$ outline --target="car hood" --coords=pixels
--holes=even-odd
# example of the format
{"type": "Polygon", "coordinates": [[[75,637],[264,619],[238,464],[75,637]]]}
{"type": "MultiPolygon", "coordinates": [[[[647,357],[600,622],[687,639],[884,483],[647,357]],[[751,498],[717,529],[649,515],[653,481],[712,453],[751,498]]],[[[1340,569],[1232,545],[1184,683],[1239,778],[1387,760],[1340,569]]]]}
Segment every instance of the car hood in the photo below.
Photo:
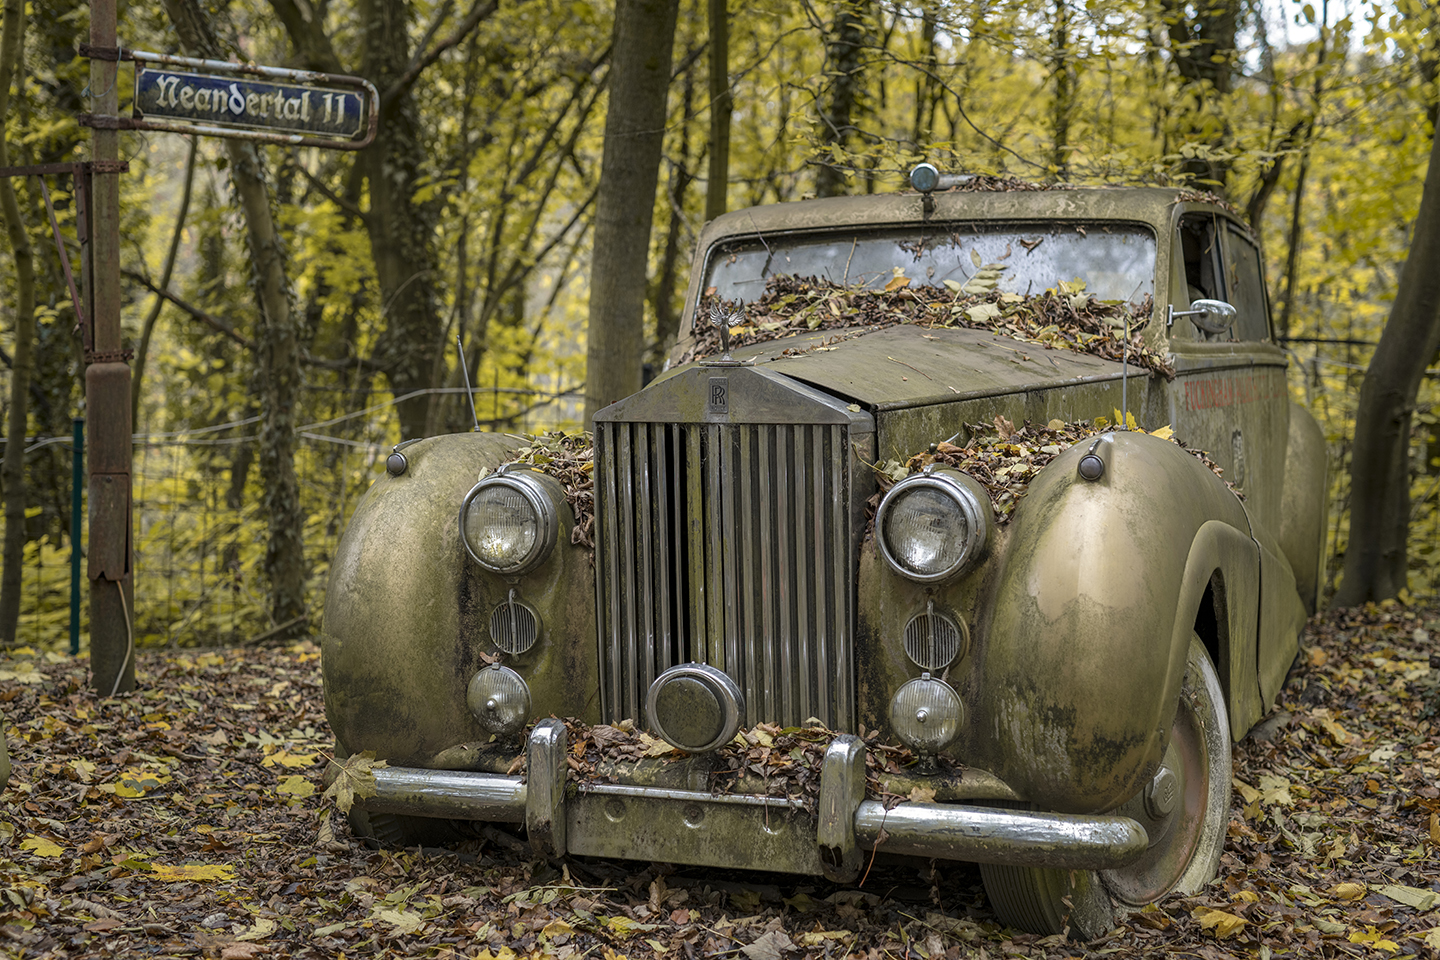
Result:
{"type": "MultiPolygon", "coordinates": [[[[793,336],[736,349],[732,355],[877,411],[1051,388],[1064,385],[1121,378],[1123,364],[1064,349],[1056,349],[981,330],[901,324],[839,340],[833,330],[793,336]]],[[[1128,375],[1142,380],[1148,376],[1146,369],[1131,364],[1128,375]]]]}

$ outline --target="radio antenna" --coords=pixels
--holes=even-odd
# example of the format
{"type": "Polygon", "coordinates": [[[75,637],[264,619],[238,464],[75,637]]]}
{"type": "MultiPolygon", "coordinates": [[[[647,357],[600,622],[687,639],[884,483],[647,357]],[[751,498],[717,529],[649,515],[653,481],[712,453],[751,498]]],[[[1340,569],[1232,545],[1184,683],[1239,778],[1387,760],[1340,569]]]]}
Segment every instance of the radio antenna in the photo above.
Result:
{"type": "Polygon", "coordinates": [[[456,338],[457,348],[468,400],[474,421],[474,431],[479,433],[481,429],[478,419],[478,415],[476,411],[472,388],[468,374],[463,346],[460,336],[457,332],[456,338]]]}

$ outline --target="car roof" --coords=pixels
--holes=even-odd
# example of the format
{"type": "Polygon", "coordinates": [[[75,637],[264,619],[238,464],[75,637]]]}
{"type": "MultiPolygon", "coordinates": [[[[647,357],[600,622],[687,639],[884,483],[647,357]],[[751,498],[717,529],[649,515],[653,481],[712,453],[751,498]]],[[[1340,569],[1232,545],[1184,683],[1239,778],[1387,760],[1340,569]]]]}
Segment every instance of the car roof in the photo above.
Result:
{"type": "Polygon", "coordinates": [[[935,209],[925,216],[923,195],[914,191],[805,200],[749,208],[722,215],[705,226],[697,246],[701,254],[717,241],[734,237],[864,226],[911,225],[926,221],[937,223],[973,220],[1106,220],[1148,223],[1159,232],[1167,228],[1176,203],[1202,202],[1212,199],[1202,194],[1171,187],[1046,187],[1027,185],[1020,189],[967,190],[955,189],[931,193],[935,209]]]}

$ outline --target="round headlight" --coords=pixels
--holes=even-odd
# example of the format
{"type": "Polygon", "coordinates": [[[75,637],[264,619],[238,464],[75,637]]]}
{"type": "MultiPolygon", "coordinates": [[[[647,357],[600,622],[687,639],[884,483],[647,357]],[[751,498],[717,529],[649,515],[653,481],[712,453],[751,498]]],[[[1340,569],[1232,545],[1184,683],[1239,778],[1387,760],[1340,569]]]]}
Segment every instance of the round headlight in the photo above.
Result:
{"type": "Polygon", "coordinates": [[[956,575],[981,555],[988,535],[990,507],[988,494],[971,478],[952,470],[930,467],[923,473],[911,476],[895,484],[882,500],[876,515],[877,538],[882,554],[894,569],[902,575],[921,582],[941,581],[956,575]]]}
{"type": "Polygon", "coordinates": [[[519,575],[536,567],[549,555],[556,542],[558,523],[553,503],[537,476],[526,471],[506,472],[502,471],[478,483],[465,498],[460,513],[460,532],[467,551],[483,568],[502,575],[519,575]]]}

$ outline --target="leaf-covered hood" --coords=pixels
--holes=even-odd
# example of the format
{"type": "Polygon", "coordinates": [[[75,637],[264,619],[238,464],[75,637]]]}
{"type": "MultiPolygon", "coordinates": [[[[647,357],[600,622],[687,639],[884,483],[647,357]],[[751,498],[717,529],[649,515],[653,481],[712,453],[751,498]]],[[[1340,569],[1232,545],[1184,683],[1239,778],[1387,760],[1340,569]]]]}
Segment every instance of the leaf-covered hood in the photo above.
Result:
{"type": "MultiPolygon", "coordinates": [[[[761,343],[733,351],[735,356],[876,410],[890,409],[1051,388],[1063,385],[1121,378],[1123,364],[1067,350],[1053,349],[980,330],[902,324],[826,344],[834,335],[825,331],[761,343]]],[[[1130,376],[1144,380],[1147,370],[1131,365],[1130,376]]]]}

